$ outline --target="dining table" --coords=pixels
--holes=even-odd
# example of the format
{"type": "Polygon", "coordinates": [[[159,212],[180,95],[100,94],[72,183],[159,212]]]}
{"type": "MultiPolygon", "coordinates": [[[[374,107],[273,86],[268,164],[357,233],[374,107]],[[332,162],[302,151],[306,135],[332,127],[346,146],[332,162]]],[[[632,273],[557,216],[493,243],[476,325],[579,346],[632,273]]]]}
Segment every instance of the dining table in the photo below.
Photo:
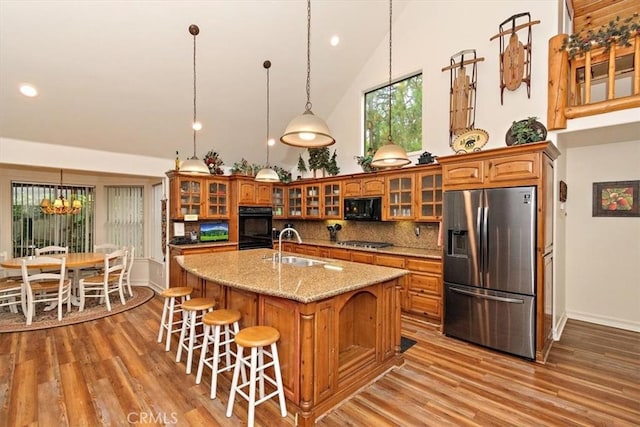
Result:
{"type": "MultiPolygon", "coordinates": [[[[68,252],[70,253],[49,254],[41,256],[48,258],[66,258],[65,267],[68,271],[72,271],[73,287],[72,285],[72,305],[79,306],[79,300],[73,291],[78,289],[81,271],[83,269],[97,266],[104,263],[105,254],[98,252],[68,252]]],[[[39,258],[32,256],[19,257],[0,260],[0,266],[8,270],[21,270],[22,260],[28,259],[39,258]]],[[[56,267],[56,264],[38,263],[30,263],[28,268],[47,268],[56,267]]],[[[54,306],[46,308],[50,309],[56,306],[54,306]]]]}

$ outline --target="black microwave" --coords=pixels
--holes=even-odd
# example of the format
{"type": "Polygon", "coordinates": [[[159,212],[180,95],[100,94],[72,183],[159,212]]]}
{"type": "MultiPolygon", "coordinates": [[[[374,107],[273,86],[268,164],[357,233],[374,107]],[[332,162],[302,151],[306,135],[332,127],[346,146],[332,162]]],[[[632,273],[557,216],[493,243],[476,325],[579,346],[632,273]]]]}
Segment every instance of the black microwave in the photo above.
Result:
{"type": "Polygon", "coordinates": [[[344,219],[348,220],[381,221],[382,213],[382,201],[381,197],[376,197],[372,198],[344,198],[344,219]]]}

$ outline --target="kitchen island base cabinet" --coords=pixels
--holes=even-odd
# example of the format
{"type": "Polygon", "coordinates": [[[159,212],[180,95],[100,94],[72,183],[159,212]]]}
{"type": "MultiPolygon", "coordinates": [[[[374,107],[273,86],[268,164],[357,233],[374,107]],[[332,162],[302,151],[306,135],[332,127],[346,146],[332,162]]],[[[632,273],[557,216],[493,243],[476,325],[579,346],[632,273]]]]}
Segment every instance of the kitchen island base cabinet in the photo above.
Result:
{"type": "Polygon", "coordinates": [[[288,299],[241,290],[206,280],[207,293],[220,293],[223,288],[224,297],[218,297],[222,307],[242,310],[241,327],[260,325],[272,326],[280,331],[280,338],[277,344],[288,411],[296,417],[298,426],[313,426],[316,419],[394,366],[401,365],[403,360],[400,350],[400,315],[399,294],[402,277],[314,302],[302,303],[288,299]]]}

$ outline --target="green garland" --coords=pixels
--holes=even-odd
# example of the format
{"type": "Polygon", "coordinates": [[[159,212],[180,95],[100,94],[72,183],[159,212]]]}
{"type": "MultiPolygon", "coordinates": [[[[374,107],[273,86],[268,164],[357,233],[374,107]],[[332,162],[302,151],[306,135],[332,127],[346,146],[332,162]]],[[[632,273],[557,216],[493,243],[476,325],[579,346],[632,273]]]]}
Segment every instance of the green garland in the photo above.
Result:
{"type": "Polygon", "coordinates": [[[570,60],[578,56],[583,55],[594,48],[604,47],[606,53],[614,45],[625,47],[631,46],[630,40],[640,33],[640,19],[638,13],[634,13],[632,16],[622,20],[618,17],[614,20],[610,21],[608,25],[601,26],[597,31],[591,30],[587,31],[585,35],[583,32],[572,34],[564,39],[562,49],[567,49],[570,60]]]}

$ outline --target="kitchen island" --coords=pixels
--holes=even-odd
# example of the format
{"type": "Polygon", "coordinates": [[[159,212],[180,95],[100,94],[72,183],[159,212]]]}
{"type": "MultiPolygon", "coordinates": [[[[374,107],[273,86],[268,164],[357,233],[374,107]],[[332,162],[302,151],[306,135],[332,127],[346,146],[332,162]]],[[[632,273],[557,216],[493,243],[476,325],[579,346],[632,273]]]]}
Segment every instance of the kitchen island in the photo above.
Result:
{"type": "Polygon", "coordinates": [[[305,267],[274,262],[272,249],[251,250],[192,255],[177,257],[178,264],[184,269],[185,283],[201,279],[205,295],[217,299],[217,307],[236,309],[242,312],[241,326],[268,325],[277,328],[281,335],[278,348],[288,411],[294,414],[299,426],[312,426],[318,417],[394,366],[401,365],[403,360],[400,350],[400,291],[406,270],[328,259],[308,257],[321,263],[305,267]]]}

